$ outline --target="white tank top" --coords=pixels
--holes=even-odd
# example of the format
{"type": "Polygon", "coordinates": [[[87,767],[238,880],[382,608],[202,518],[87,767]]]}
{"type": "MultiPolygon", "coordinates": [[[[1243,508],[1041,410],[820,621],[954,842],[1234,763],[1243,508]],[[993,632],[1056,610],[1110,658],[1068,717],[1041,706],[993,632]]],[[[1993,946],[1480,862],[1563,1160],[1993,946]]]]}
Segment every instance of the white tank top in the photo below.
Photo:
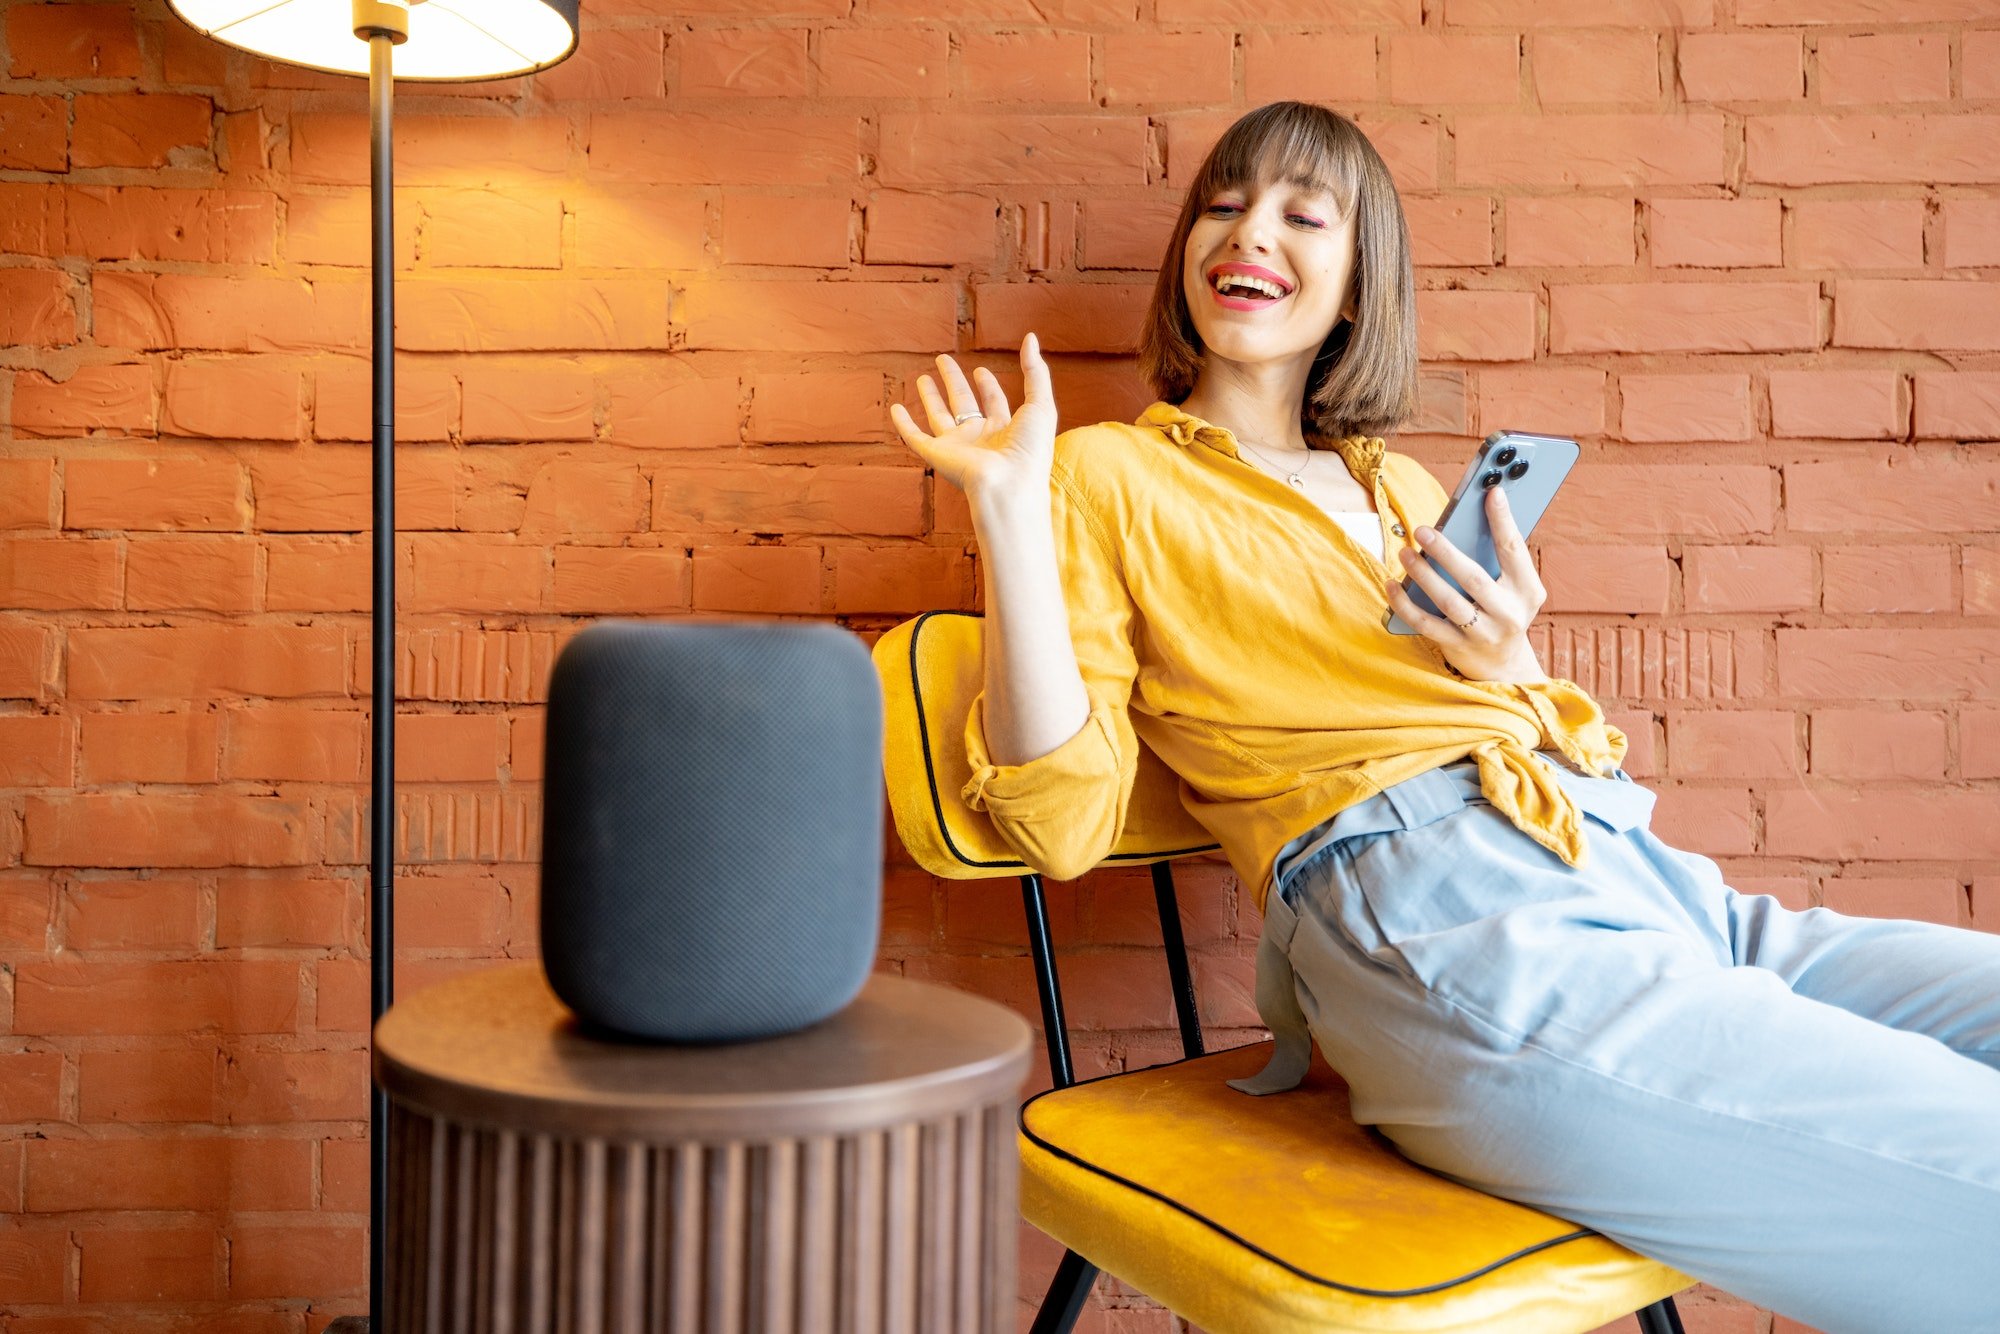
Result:
{"type": "Polygon", "coordinates": [[[1349,534],[1362,549],[1373,554],[1379,559],[1386,559],[1386,551],[1383,541],[1379,516],[1372,512],[1330,512],[1330,516],[1349,534]]]}

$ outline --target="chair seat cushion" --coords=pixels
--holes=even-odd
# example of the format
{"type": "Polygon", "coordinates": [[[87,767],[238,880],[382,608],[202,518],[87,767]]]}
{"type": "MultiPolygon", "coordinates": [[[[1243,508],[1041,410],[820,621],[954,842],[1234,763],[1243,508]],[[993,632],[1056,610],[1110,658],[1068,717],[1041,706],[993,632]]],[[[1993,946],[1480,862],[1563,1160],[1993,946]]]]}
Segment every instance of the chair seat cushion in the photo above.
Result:
{"type": "Polygon", "coordinates": [[[1259,1098],[1229,1089],[1224,1080],[1257,1073],[1272,1049],[1266,1042],[1049,1091],[1025,1102],[1020,1114],[1021,1210],[1028,1221],[1100,1267],[1214,1334],[1230,1331],[1419,1331],[1473,1334],[1547,1334],[1588,1330],[1690,1286],[1695,1280],[1574,1224],[1457,1184],[1404,1158],[1385,1136],[1351,1119],[1347,1086],[1318,1056],[1298,1090],[1259,1098]]]}

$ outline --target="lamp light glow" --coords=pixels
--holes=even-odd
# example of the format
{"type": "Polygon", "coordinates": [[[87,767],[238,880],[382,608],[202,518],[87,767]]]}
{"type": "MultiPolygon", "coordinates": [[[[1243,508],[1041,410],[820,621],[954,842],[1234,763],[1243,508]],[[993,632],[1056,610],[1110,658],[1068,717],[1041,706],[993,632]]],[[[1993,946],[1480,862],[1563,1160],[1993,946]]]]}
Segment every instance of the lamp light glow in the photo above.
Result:
{"type": "MultiPolygon", "coordinates": [[[[397,80],[465,82],[525,75],[563,61],[576,47],[579,0],[416,0],[408,5],[408,39],[396,43],[394,76],[397,80]]],[[[368,43],[356,40],[352,0],[169,0],[172,10],[193,28],[218,41],[272,60],[336,74],[368,76],[370,60],[368,43]]]]}

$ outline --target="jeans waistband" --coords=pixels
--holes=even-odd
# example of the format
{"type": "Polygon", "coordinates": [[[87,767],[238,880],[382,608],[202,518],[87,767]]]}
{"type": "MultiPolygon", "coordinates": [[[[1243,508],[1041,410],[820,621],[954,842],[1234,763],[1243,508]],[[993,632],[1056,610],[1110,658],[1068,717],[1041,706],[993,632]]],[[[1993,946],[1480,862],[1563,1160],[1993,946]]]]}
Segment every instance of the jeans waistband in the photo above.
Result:
{"type": "Polygon", "coordinates": [[[1422,826],[1471,804],[1485,802],[1477,761],[1467,758],[1413,776],[1341,810],[1285,845],[1274,862],[1274,885],[1280,892],[1293,872],[1326,847],[1355,836],[1422,826]]]}

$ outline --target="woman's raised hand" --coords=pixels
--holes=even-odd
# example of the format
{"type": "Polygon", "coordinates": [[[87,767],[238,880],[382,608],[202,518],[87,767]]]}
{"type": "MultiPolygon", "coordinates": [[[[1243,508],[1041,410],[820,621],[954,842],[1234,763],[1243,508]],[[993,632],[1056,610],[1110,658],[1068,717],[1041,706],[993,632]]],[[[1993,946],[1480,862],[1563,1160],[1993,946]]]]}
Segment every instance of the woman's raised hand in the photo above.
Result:
{"type": "Polygon", "coordinates": [[[1470,598],[1458,592],[1421,556],[1405,547],[1398,554],[1410,578],[1424,588],[1444,615],[1440,617],[1420,609],[1397,579],[1385,580],[1384,589],[1390,603],[1406,623],[1437,644],[1451,666],[1469,679],[1505,682],[1533,682],[1547,679],[1526,632],[1547,596],[1502,488],[1493,486],[1485,495],[1486,512],[1502,574],[1497,580],[1440,533],[1424,525],[1416,534],[1427,555],[1459,582],[1470,598]]]}
{"type": "Polygon", "coordinates": [[[1047,366],[1032,332],[1025,337],[1020,352],[1025,394],[1020,408],[1010,411],[999,381],[983,367],[976,367],[970,383],[950,355],[935,359],[945,388],[942,395],[929,375],[919,375],[918,388],[931,430],[920,429],[901,403],[890,405],[891,419],[905,443],[935,469],[937,475],[959,487],[975,504],[988,499],[1031,497],[1038,506],[1046,500],[1054,449],[1056,412],[1047,366]]]}

